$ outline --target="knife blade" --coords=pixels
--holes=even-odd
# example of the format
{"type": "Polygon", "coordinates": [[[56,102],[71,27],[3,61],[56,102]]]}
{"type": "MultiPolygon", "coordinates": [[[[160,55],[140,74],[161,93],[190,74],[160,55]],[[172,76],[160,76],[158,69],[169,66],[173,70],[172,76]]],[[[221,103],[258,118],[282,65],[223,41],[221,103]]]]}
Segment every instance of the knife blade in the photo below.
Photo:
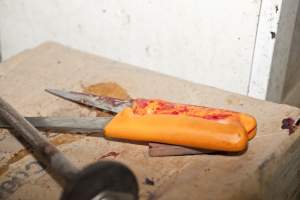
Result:
{"type": "Polygon", "coordinates": [[[122,111],[124,108],[133,106],[132,105],[132,100],[123,100],[115,98],[104,96],[98,96],[96,95],[77,92],[71,91],[65,91],[53,89],[46,89],[45,91],[58,97],[74,102],[84,105],[90,106],[96,108],[116,114],[122,111]]]}

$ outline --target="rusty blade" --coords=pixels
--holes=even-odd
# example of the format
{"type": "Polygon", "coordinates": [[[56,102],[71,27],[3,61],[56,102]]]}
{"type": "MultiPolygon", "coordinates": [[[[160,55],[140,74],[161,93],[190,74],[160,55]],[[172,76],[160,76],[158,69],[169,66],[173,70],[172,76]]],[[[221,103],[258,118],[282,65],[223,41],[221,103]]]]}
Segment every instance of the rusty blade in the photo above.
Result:
{"type": "Polygon", "coordinates": [[[118,113],[124,109],[126,107],[131,107],[132,103],[130,100],[123,100],[115,98],[104,96],[100,96],[84,93],[70,91],[66,91],[53,89],[46,89],[47,92],[56,96],[81,104],[89,106],[114,113],[118,113]]]}

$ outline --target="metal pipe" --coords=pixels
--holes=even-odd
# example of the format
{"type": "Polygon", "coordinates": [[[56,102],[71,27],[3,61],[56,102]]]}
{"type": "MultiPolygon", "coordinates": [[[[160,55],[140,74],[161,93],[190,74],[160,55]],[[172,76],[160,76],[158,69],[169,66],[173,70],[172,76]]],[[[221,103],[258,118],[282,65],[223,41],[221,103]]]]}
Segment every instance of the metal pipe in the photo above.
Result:
{"type": "Polygon", "coordinates": [[[54,173],[63,178],[63,181],[67,183],[72,181],[74,177],[79,171],[55,146],[48,142],[46,138],[34,127],[23,117],[11,106],[0,97],[0,115],[15,131],[17,135],[25,140],[30,146],[33,150],[43,158],[42,161],[53,170],[54,173]]]}

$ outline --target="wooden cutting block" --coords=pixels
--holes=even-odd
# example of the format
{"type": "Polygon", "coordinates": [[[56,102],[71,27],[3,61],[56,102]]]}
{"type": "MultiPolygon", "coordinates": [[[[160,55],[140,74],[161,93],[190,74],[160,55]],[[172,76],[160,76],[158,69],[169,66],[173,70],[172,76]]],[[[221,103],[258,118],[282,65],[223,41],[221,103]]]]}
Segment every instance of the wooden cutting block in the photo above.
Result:
{"type": "MultiPolygon", "coordinates": [[[[86,86],[101,82],[114,82],[123,87],[131,97],[158,98],[176,102],[228,109],[248,113],[256,117],[258,124],[258,132],[256,137],[250,141],[247,151],[239,154],[206,154],[183,156],[151,157],[148,154],[148,146],[140,144],[106,140],[105,138],[70,134],[44,133],[74,164],[80,168],[97,160],[106,159],[117,160],[129,166],[137,176],[140,187],[140,199],[281,199],[300,199],[300,180],[299,176],[300,162],[300,129],[289,136],[288,131],[280,129],[282,118],[291,117],[295,119],[300,116],[300,110],[294,107],[258,100],[240,95],[227,92],[214,88],[192,83],[97,56],[84,53],[53,43],[46,43],[36,48],[26,51],[6,61],[0,65],[0,95],[25,116],[96,116],[97,112],[55,97],[44,92],[44,88],[55,88],[81,91],[86,86]]],[[[51,200],[59,198],[61,187],[47,172],[15,138],[12,134],[5,130],[0,130],[0,199],[20,199],[24,200],[35,199],[51,200]]]]}

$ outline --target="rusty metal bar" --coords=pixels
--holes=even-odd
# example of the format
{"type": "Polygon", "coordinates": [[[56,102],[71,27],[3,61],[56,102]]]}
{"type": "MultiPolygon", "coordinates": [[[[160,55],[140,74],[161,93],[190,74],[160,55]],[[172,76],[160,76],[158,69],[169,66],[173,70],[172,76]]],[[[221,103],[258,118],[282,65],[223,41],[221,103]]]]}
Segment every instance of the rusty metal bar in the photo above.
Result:
{"type": "Polygon", "coordinates": [[[48,142],[44,136],[40,134],[38,130],[34,127],[23,117],[11,106],[0,97],[0,116],[14,129],[16,134],[20,137],[24,139],[26,143],[28,143],[33,150],[43,158],[42,161],[56,174],[63,179],[63,181],[67,183],[72,181],[75,176],[79,170],[73,165],[71,163],[55,146],[48,142]]]}

